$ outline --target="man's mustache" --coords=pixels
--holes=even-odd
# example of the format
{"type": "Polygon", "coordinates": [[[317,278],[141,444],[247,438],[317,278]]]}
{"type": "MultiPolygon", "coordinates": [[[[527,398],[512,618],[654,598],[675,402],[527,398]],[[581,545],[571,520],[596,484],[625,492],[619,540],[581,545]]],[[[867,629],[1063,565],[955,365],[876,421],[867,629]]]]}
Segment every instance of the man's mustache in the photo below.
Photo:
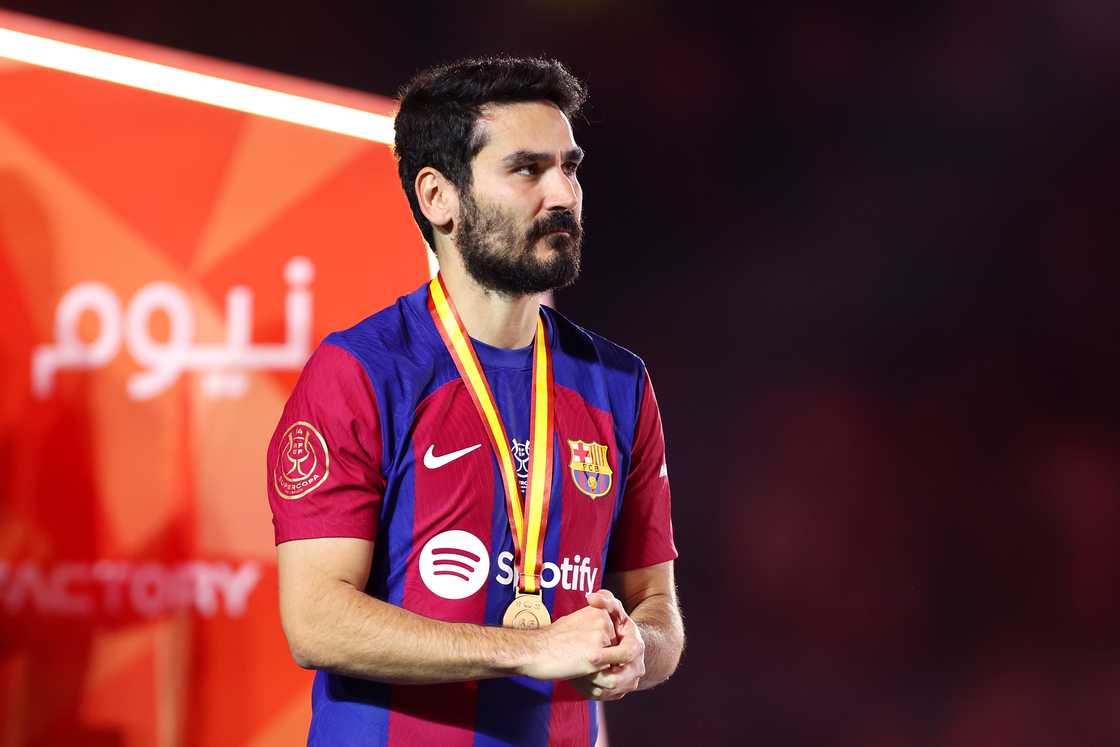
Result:
{"type": "Polygon", "coordinates": [[[532,244],[550,233],[563,231],[568,233],[572,239],[578,241],[582,235],[582,227],[580,223],[570,211],[554,212],[535,222],[528,236],[528,243],[532,244]]]}

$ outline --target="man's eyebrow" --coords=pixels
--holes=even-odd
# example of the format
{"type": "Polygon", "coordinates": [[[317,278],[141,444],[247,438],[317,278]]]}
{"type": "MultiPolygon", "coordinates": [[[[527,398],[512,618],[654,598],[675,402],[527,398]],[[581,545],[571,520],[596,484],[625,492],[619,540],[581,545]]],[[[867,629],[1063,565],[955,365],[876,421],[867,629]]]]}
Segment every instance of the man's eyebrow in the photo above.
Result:
{"type": "MultiPolygon", "coordinates": [[[[518,150],[501,159],[503,163],[509,166],[514,166],[519,164],[530,163],[549,160],[552,157],[550,153],[525,150],[518,150]]],[[[581,162],[584,157],[584,150],[577,146],[564,153],[564,162],[570,161],[581,162]]]]}

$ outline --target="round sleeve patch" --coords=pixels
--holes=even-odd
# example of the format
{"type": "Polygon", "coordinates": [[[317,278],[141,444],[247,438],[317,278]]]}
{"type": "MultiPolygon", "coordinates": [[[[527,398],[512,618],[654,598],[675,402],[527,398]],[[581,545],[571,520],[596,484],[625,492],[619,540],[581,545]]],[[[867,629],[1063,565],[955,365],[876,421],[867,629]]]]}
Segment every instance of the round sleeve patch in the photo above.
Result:
{"type": "Polygon", "coordinates": [[[307,421],[297,421],[287,428],[281,439],[278,457],[273,472],[274,485],[278,494],[283,498],[289,500],[299,499],[319,487],[326,479],[329,473],[329,452],[326,441],[318,430],[307,421]]]}

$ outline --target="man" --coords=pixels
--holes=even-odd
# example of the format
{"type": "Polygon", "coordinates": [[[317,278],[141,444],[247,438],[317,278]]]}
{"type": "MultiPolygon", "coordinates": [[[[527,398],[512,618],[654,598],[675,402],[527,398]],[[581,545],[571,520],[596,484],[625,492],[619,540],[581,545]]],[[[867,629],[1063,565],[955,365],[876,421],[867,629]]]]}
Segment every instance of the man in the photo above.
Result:
{"type": "Polygon", "coordinates": [[[583,86],[556,61],[532,59],[469,60],[423,72],[403,89],[395,128],[400,173],[415,218],[441,266],[438,278],[348,330],[328,336],[308,361],[268,448],[269,492],[278,546],[281,617],[293,656],[301,666],[316,669],[309,745],[588,745],[598,733],[597,703],[656,685],[674,672],[684,642],[675,591],[670,501],[660,417],[644,366],[637,357],[568,321],[540,303],[542,293],[574,282],[580,264],[582,196],[577,173],[582,156],[568,120],[587,98],[583,86]]]}

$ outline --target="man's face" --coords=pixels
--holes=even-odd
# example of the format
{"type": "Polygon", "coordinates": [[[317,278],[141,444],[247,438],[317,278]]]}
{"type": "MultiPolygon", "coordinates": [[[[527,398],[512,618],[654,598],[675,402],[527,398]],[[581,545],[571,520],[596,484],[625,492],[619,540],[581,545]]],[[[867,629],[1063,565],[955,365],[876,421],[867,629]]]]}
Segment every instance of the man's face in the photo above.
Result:
{"type": "Polygon", "coordinates": [[[582,234],[582,192],[576,174],[583,152],[576,146],[568,120],[561,111],[549,103],[529,102],[486,107],[479,124],[488,141],[472,162],[473,178],[471,189],[463,194],[455,241],[468,272],[484,288],[515,295],[537,293],[571,284],[578,277],[582,234]]]}

